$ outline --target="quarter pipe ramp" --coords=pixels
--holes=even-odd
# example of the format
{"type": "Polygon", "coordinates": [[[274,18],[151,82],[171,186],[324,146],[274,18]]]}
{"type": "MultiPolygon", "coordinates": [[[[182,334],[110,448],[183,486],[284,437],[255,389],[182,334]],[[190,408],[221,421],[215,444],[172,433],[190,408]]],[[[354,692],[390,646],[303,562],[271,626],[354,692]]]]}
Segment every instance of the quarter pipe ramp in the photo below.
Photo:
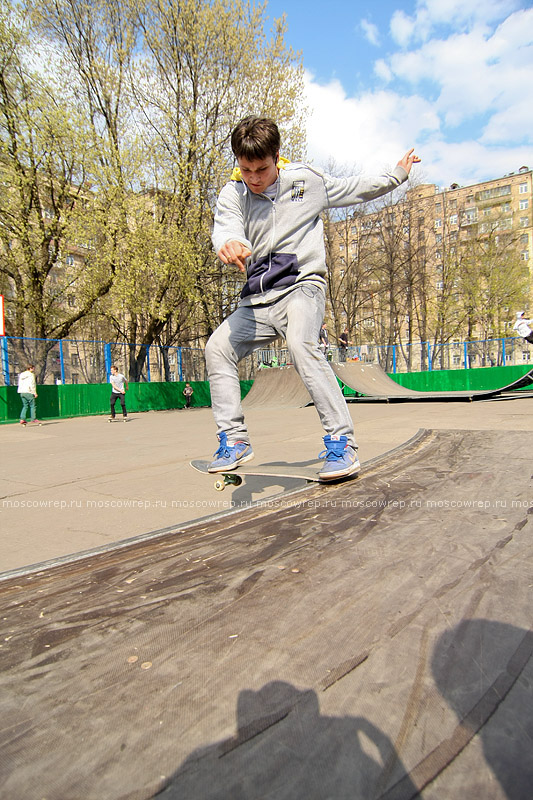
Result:
{"type": "Polygon", "coordinates": [[[473,390],[438,392],[426,392],[409,389],[400,385],[388,376],[379,365],[356,363],[332,364],[332,368],[337,376],[346,386],[367,398],[385,400],[405,400],[409,401],[448,400],[460,399],[468,400],[485,399],[533,384],[533,369],[520,378],[509,384],[495,389],[487,390],[473,390]]]}
{"type": "Polygon", "coordinates": [[[269,368],[259,370],[250,390],[243,400],[242,406],[247,409],[259,407],[304,407],[312,402],[311,397],[294,367],[269,368]]]}

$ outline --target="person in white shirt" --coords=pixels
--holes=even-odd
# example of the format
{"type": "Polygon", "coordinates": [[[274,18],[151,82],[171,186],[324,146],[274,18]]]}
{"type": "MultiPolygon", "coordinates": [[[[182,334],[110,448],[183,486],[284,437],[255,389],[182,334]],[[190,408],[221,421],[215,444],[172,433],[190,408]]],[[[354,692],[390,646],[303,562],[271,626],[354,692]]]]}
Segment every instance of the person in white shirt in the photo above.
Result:
{"type": "Polygon", "coordinates": [[[516,330],[519,336],[520,336],[526,341],[533,344],[533,331],[529,326],[533,323],[533,319],[525,319],[525,311],[520,311],[515,314],[517,318],[512,330],[516,330]]]}
{"type": "Polygon", "coordinates": [[[20,373],[18,380],[18,390],[22,403],[22,407],[20,417],[20,424],[26,425],[26,419],[28,408],[30,412],[30,421],[33,423],[38,423],[36,416],[36,402],[37,394],[36,381],[34,372],[35,368],[34,365],[28,365],[26,370],[20,373]]]}
{"type": "Polygon", "coordinates": [[[125,402],[125,393],[129,387],[125,376],[119,372],[117,367],[114,364],[111,368],[110,381],[112,387],[112,391],[110,401],[110,405],[111,415],[109,419],[111,421],[115,419],[115,407],[117,400],[119,400],[122,408],[123,420],[127,422],[127,412],[125,402]]]}

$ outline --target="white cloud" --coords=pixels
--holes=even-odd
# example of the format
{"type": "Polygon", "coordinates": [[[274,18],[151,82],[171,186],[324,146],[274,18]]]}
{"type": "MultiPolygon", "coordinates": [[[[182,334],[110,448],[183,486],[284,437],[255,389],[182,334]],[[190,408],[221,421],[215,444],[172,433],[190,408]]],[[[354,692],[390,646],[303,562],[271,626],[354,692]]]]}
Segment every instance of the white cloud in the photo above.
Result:
{"type": "Polygon", "coordinates": [[[438,130],[439,121],[430,104],[416,95],[406,99],[388,91],[371,92],[352,98],[348,97],[339,81],[335,80],[325,85],[317,84],[308,72],[306,78],[306,101],[311,111],[307,126],[308,151],[316,164],[324,166],[328,161],[333,160],[340,164],[356,165],[365,171],[375,172],[394,166],[408,148],[415,145],[417,136],[422,132],[438,130]]]}
{"type": "Polygon", "coordinates": [[[393,40],[402,47],[407,46],[412,41],[426,41],[439,28],[446,27],[452,30],[460,31],[475,25],[485,25],[503,18],[520,8],[519,0],[418,0],[416,10],[413,16],[409,16],[402,10],[395,11],[391,19],[390,30],[393,40]]]}
{"type": "Polygon", "coordinates": [[[312,112],[308,126],[308,152],[317,165],[324,166],[330,161],[370,172],[393,166],[408,147],[414,146],[423,163],[414,171],[422,180],[444,186],[455,182],[466,185],[517,171],[521,165],[533,166],[533,105],[530,100],[531,68],[533,61],[533,8],[516,9],[516,0],[421,0],[412,18],[400,10],[393,15],[390,26],[397,49],[373,63],[374,74],[385,90],[367,90],[349,97],[339,81],[319,85],[308,72],[306,78],[306,101],[312,112]],[[450,20],[458,21],[455,29],[450,20]]]}
{"type": "Polygon", "coordinates": [[[378,46],[380,43],[379,32],[377,26],[366,19],[362,19],[360,24],[364,35],[368,42],[373,45],[378,46]]]}
{"type": "Polygon", "coordinates": [[[403,10],[394,11],[390,24],[390,30],[393,40],[402,47],[407,45],[414,35],[416,24],[414,18],[408,17],[403,10]]]}
{"type": "Polygon", "coordinates": [[[393,77],[393,74],[390,68],[387,64],[385,60],[380,59],[374,63],[374,71],[377,77],[387,83],[391,81],[393,77]]]}
{"type": "MultiPolygon", "coordinates": [[[[456,126],[478,115],[500,115],[518,104],[521,99],[530,94],[531,66],[533,59],[533,9],[517,12],[509,17],[489,35],[478,26],[462,34],[454,34],[445,39],[431,39],[416,50],[399,52],[390,57],[388,64],[392,75],[414,87],[422,83],[431,84],[436,98],[436,109],[447,125],[456,126]]],[[[517,123],[525,125],[530,116],[522,113],[519,119],[509,116],[508,135],[512,142],[517,123]]],[[[520,104],[524,112],[527,104],[520,104]]],[[[384,66],[379,69],[384,73],[384,66]]]]}

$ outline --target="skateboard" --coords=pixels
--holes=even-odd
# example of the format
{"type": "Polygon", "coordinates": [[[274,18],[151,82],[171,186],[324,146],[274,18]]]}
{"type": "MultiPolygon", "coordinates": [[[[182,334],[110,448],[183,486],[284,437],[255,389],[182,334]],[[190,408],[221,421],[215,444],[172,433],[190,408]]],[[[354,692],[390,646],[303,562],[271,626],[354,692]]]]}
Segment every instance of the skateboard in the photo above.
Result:
{"type": "Polygon", "coordinates": [[[41,426],[43,425],[42,421],[36,420],[34,421],[22,421],[19,423],[22,427],[33,426],[41,426]]]}
{"type": "Polygon", "coordinates": [[[122,417],[112,418],[108,417],[108,421],[111,422],[117,422],[121,421],[128,422],[129,420],[129,418],[127,417],[125,418],[121,416],[122,417]]]}
{"type": "Polygon", "coordinates": [[[265,477],[298,478],[305,480],[309,483],[314,482],[324,484],[338,483],[357,477],[357,473],[336,479],[322,480],[318,474],[323,462],[317,462],[303,465],[284,462],[278,462],[254,465],[247,462],[230,471],[213,473],[208,471],[208,467],[211,462],[206,460],[194,460],[189,463],[195,470],[216,477],[214,488],[218,491],[224,490],[226,486],[240,486],[246,477],[265,477]]]}

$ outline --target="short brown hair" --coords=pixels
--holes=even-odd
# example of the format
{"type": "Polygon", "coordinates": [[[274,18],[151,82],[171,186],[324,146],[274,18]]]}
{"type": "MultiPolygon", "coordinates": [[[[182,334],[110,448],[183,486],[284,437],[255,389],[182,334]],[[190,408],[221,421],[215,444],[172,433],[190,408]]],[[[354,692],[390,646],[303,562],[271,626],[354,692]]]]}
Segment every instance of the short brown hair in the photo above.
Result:
{"type": "Polygon", "coordinates": [[[251,161],[266,158],[270,155],[276,161],[280,147],[280,135],[278,127],[272,120],[268,118],[251,115],[240,121],[233,131],[231,137],[231,147],[236,158],[243,157],[251,161]]]}

